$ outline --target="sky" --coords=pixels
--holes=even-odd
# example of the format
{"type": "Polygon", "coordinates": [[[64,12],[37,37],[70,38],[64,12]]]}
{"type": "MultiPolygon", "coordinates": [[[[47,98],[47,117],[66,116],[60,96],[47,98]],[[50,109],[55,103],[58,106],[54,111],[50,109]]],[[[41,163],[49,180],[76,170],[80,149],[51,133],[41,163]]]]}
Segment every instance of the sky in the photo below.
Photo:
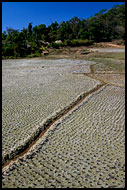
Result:
{"type": "Polygon", "coordinates": [[[33,27],[40,24],[44,24],[48,26],[53,22],[57,21],[59,25],[60,22],[69,20],[75,16],[76,16],[81,19],[86,19],[90,17],[90,16],[94,16],[94,14],[99,12],[101,9],[105,9],[109,10],[111,8],[115,5],[120,5],[125,3],[123,2],[2,2],[2,31],[6,31],[6,28],[9,27],[16,29],[22,30],[24,26],[26,29],[28,25],[31,21],[33,27]]]}

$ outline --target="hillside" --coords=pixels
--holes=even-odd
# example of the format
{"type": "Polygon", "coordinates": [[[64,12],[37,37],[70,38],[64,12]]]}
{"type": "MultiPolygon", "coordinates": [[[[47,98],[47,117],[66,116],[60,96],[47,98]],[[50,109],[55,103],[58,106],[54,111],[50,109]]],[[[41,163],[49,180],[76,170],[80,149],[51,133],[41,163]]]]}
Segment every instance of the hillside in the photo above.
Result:
{"type": "MultiPolygon", "coordinates": [[[[50,50],[49,48],[59,49],[62,47],[73,47],[88,46],[94,43],[103,42],[111,42],[115,40],[121,40],[124,46],[125,40],[125,4],[119,6],[115,6],[109,10],[104,10],[106,9],[101,10],[92,17],[85,19],[79,19],[78,17],[74,17],[68,21],[64,21],[59,24],[56,21],[47,27],[44,23],[37,26],[32,27],[32,23],[29,23],[27,28],[24,28],[20,31],[11,28],[7,28],[7,30],[2,33],[2,59],[9,58],[32,57],[36,57],[41,56],[42,52],[50,50]]],[[[117,44],[120,45],[122,44],[117,44]]]]}

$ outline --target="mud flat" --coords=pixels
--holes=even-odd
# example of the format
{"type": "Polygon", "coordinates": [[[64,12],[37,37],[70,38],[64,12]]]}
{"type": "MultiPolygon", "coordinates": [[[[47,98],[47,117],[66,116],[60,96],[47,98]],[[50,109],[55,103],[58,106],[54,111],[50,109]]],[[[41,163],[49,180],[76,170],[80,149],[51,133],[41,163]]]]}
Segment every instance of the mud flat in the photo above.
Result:
{"type": "Polygon", "coordinates": [[[54,124],[50,128],[32,149],[22,158],[21,158],[15,163],[8,167],[3,173],[3,188],[28,188],[32,187],[41,188],[63,187],[84,188],[125,188],[125,98],[124,89],[119,87],[109,85],[105,85],[97,91],[88,96],[83,102],[54,124]]]}
{"type": "Polygon", "coordinates": [[[86,92],[97,86],[100,82],[96,80],[86,76],[82,75],[74,75],[73,72],[79,70],[81,70],[86,73],[90,71],[89,66],[94,63],[89,61],[68,60],[64,59],[58,60],[27,59],[20,59],[18,60],[4,60],[2,63],[2,128],[2,149],[3,163],[7,160],[11,159],[17,154],[28,144],[34,139],[37,134],[44,130],[44,123],[52,118],[59,112],[78,98],[81,94],[86,92]]]}
{"type": "Polygon", "coordinates": [[[124,88],[125,88],[125,74],[124,73],[122,74],[116,73],[118,74],[110,73],[98,73],[100,74],[96,73],[97,74],[93,73],[95,74],[91,74],[87,75],[90,76],[96,79],[104,82],[107,83],[118,86],[124,88]]]}

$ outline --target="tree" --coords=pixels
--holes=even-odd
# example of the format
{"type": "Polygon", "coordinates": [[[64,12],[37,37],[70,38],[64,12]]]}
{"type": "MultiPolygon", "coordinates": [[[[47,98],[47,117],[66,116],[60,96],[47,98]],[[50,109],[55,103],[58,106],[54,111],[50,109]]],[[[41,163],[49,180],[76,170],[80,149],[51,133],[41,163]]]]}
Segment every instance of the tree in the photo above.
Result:
{"type": "Polygon", "coordinates": [[[2,40],[6,40],[7,34],[6,36],[6,31],[3,31],[2,34],[2,40]]]}
{"type": "Polygon", "coordinates": [[[47,39],[45,38],[47,34],[46,24],[45,26],[45,24],[41,24],[39,25],[34,27],[33,30],[33,34],[34,42],[35,40],[38,44],[38,40],[43,40],[47,39]]]}
{"type": "Polygon", "coordinates": [[[2,34],[2,55],[6,57],[7,56],[11,56],[22,57],[32,53],[35,53],[40,52],[41,44],[42,46],[41,41],[47,41],[55,47],[59,47],[53,42],[56,40],[62,40],[63,43],[64,41],[64,45],[74,45],[74,46],[78,45],[83,44],[83,40],[94,40],[95,42],[106,41],[110,41],[116,39],[124,39],[125,41],[125,4],[121,5],[115,6],[109,10],[103,9],[98,12],[94,16],[87,19],[80,19],[76,16],[71,19],[68,21],[64,21],[59,24],[56,21],[52,23],[47,28],[45,24],[41,24],[32,28],[32,24],[31,22],[29,23],[27,28],[24,28],[20,31],[15,29],[9,28],[7,28],[7,32],[3,31],[2,34]]]}
{"type": "Polygon", "coordinates": [[[28,25],[28,31],[31,36],[32,33],[32,25],[31,21],[28,25]]]}
{"type": "Polygon", "coordinates": [[[55,20],[55,22],[51,24],[48,28],[48,38],[50,42],[53,41],[55,41],[57,38],[57,34],[58,26],[59,26],[57,22],[55,20]]]}

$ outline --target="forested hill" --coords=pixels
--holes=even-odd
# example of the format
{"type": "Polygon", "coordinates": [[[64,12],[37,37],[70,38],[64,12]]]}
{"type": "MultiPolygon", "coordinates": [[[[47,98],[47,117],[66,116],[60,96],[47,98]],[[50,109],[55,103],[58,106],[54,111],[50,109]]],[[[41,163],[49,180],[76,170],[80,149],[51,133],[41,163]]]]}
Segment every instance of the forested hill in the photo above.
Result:
{"type": "Polygon", "coordinates": [[[27,28],[24,28],[20,31],[15,29],[9,28],[2,33],[2,57],[4,58],[9,57],[7,58],[16,57],[24,57],[31,54],[37,54],[37,55],[41,54],[43,45],[47,50],[50,46],[55,47],[70,45],[70,46],[87,45],[93,42],[99,42],[110,41],[118,39],[122,39],[125,40],[125,4],[115,6],[109,10],[104,9],[94,15],[94,16],[87,19],[80,19],[77,17],[75,17],[66,22],[64,21],[59,24],[58,25],[57,21],[53,23],[47,27],[44,23],[37,26],[32,27],[32,23],[29,23],[27,28]],[[57,44],[54,42],[57,40],[61,40],[61,43],[57,44]]]}

